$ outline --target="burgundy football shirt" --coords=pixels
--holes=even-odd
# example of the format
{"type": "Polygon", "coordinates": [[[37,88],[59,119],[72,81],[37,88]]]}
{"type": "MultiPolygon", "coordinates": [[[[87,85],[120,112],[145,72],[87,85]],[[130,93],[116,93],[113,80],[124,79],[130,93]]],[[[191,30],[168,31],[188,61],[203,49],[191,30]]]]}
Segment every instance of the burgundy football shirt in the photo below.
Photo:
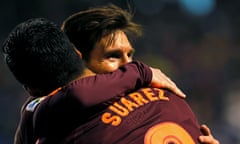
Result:
{"type": "Polygon", "coordinates": [[[15,135],[15,143],[20,144],[34,144],[37,138],[46,137],[51,137],[56,138],[56,137],[60,140],[66,135],[79,126],[79,124],[83,123],[96,114],[100,110],[104,107],[101,103],[114,98],[119,97],[130,91],[143,86],[147,86],[150,82],[152,77],[152,73],[148,66],[144,64],[137,61],[133,62],[125,65],[114,72],[107,74],[103,74],[84,78],[76,80],[65,86],[60,89],[58,93],[50,96],[45,96],[38,98],[31,98],[24,104],[22,108],[21,119],[19,123],[18,128],[15,135]]]}

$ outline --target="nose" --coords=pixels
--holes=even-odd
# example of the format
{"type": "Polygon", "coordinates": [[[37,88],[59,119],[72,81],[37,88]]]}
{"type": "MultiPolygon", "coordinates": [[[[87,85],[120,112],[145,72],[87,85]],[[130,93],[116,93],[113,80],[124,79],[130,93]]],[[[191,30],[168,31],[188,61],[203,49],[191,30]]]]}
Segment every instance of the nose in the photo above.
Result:
{"type": "Polygon", "coordinates": [[[132,61],[132,60],[131,56],[130,58],[127,54],[123,56],[122,59],[122,64],[126,64],[132,61]]]}

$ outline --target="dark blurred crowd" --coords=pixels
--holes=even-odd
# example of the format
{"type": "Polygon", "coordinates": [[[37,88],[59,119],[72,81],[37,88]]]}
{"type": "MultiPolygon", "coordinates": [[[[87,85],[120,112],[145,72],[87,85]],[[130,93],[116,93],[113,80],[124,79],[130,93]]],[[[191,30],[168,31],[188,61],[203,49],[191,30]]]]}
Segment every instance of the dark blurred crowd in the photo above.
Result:
{"type": "MultiPolygon", "coordinates": [[[[59,24],[68,16],[87,7],[106,4],[110,2],[127,9],[131,8],[131,10],[134,15],[134,20],[142,25],[144,30],[144,36],[133,43],[136,50],[136,58],[141,60],[150,65],[158,67],[175,81],[178,86],[187,94],[187,99],[200,121],[200,123],[206,123],[211,129],[215,137],[222,143],[231,143],[240,144],[240,123],[238,122],[240,118],[240,21],[239,10],[240,1],[218,0],[195,0],[195,4],[190,0],[105,0],[101,1],[93,0],[69,0],[65,1],[53,0],[34,0],[4,0],[0,2],[0,15],[1,19],[0,26],[0,39],[1,45],[7,35],[15,25],[29,18],[38,17],[45,17],[59,24]]],[[[1,54],[0,65],[0,144],[12,143],[15,130],[19,120],[20,108],[27,95],[20,84],[18,84],[4,64],[1,54]]]]}

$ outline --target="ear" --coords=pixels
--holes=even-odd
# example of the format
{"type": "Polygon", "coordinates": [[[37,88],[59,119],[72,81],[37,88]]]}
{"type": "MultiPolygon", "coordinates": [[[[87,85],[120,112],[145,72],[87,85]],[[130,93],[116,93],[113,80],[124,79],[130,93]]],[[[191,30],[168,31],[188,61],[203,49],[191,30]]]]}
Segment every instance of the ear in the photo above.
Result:
{"type": "Polygon", "coordinates": [[[75,48],[75,50],[81,59],[82,59],[82,53],[78,50],[75,48]]]}

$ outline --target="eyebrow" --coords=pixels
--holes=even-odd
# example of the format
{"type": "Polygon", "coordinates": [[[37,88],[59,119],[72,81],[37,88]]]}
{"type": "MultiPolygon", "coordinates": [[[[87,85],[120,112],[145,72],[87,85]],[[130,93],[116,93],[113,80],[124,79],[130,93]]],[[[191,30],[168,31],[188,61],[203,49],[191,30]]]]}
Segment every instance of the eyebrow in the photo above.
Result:
{"type": "MultiPolygon", "coordinates": [[[[109,50],[105,53],[122,53],[122,50],[118,49],[112,49],[114,50],[109,50]]],[[[128,52],[135,53],[135,49],[133,48],[128,52]]]]}
{"type": "MultiPolygon", "coordinates": [[[[114,50],[110,50],[106,52],[105,52],[104,56],[106,56],[116,53],[120,53],[121,55],[122,51],[118,49],[114,50]]],[[[135,53],[135,49],[132,48],[128,53],[130,53],[134,54],[135,53]]]]}

